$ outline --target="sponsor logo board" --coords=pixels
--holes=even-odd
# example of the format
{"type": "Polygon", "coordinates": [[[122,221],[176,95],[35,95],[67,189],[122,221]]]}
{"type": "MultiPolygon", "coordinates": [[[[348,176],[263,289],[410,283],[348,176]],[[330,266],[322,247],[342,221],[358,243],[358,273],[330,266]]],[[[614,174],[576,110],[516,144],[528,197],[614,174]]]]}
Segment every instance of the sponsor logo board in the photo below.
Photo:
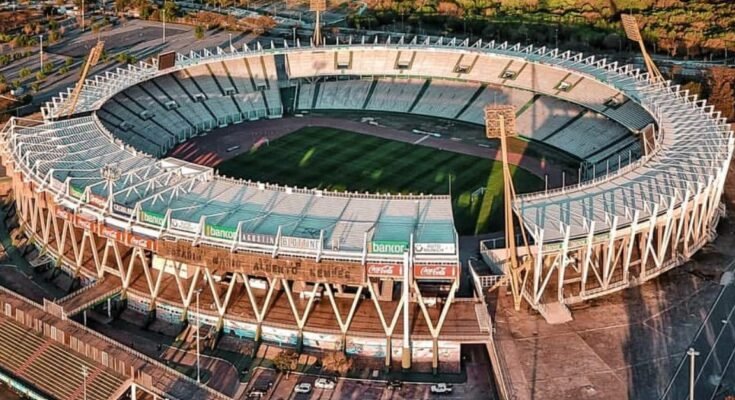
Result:
{"type": "Polygon", "coordinates": [[[123,241],[125,236],[123,232],[117,229],[113,228],[109,226],[102,225],[100,228],[100,235],[104,237],[105,237],[119,241],[123,241]]]}
{"type": "Polygon", "coordinates": [[[91,204],[93,204],[103,208],[106,207],[107,203],[107,198],[91,193],[90,194],[89,199],[91,204]]]}
{"type": "Polygon", "coordinates": [[[73,185],[69,185],[69,191],[70,195],[76,198],[82,198],[84,195],[84,190],[73,185]]]}
{"type": "Polygon", "coordinates": [[[398,264],[367,264],[367,275],[370,277],[379,277],[400,278],[402,274],[402,265],[398,264]]]}
{"type": "Polygon", "coordinates": [[[280,246],[287,248],[303,249],[314,250],[318,250],[320,246],[320,243],[319,239],[303,238],[299,237],[283,236],[280,239],[280,246]]]}
{"type": "Polygon", "coordinates": [[[131,233],[127,233],[127,239],[126,243],[131,246],[144,248],[148,250],[155,251],[157,246],[156,245],[157,242],[155,240],[135,235],[131,233]]]}
{"type": "Polygon", "coordinates": [[[74,215],[72,210],[70,210],[62,206],[56,206],[54,211],[54,215],[58,218],[69,221],[72,220],[74,215]]]}
{"type": "Polygon", "coordinates": [[[456,265],[414,265],[414,279],[448,279],[455,278],[457,275],[458,269],[456,265]]]}
{"type": "Polygon", "coordinates": [[[131,208],[122,204],[117,203],[113,203],[113,212],[121,214],[126,216],[130,216],[133,214],[134,210],[131,208]]]}
{"type": "Polygon", "coordinates": [[[455,243],[414,243],[414,252],[417,254],[455,254],[455,243]]]}
{"type": "Polygon", "coordinates": [[[243,232],[241,235],[241,241],[245,242],[261,244],[270,245],[275,245],[275,236],[264,234],[251,233],[247,233],[243,232]]]}
{"type": "Polygon", "coordinates": [[[170,218],[170,226],[171,228],[180,230],[194,233],[198,231],[199,227],[199,223],[194,223],[187,221],[176,219],[170,218]]]}
{"type": "Polygon", "coordinates": [[[155,225],[160,226],[164,225],[165,221],[165,215],[160,213],[149,211],[141,210],[139,214],[140,221],[143,222],[155,225]]]}
{"type": "Polygon", "coordinates": [[[86,230],[90,230],[96,232],[96,219],[92,217],[86,216],[82,214],[76,214],[74,220],[74,225],[81,228],[86,230]]]}
{"type": "Polygon", "coordinates": [[[408,242],[404,241],[371,241],[369,249],[371,253],[386,254],[403,254],[408,247],[408,242]]]}
{"type": "Polygon", "coordinates": [[[209,224],[205,224],[205,236],[213,238],[231,240],[235,240],[236,230],[237,229],[228,227],[209,224]]]}

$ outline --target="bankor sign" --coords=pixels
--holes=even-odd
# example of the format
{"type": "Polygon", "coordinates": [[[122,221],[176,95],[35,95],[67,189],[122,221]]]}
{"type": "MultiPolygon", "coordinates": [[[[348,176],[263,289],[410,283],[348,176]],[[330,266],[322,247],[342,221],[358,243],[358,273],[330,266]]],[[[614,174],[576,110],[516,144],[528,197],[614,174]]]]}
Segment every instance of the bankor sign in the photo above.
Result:
{"type": "Polygon", "coordinates": [[[281,257],[275,259],[266,255],[242,253],[233,253],[227,250],[203,245],[194,248],[190,242],[182,241],[175,242],[169,241],[159,241],[157,254],[162,257],[189,264],[227,271],[239,272],[260,277],[271,277],[314,282],[327,282],[358,285],[364,283],[364,271],[362,265],[355,263],[343,263],[328,261],[317,262],[310,260],[281,257]]]}
{"type": "Polygon", "coordinates": [[[408,242],[404,241],[384,241],[374,241],[370,242],[370,247],[369,249],[371,253],[384,254],[403,254],[407,250],[408,246],[408,242]]]}
{"type": "Polygon", "coordinates": [[[456,265],[414,265],[414,279],[452,279],[458,276],[458,269],[456,265]]]}

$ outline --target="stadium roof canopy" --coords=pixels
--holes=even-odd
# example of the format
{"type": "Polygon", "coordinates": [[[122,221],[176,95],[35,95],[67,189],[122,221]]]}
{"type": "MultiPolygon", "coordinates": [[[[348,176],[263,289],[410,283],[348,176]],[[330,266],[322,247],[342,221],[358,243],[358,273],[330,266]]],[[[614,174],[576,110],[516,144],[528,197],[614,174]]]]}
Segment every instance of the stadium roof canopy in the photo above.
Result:
{"type": "Polygon", "coordinates": [[[93,115],[18,129],[8,144],[30,172],[51,188],[70,195],[75,201],[62,203],[73,209],[84,203],[106,207],[109,213],[147,227],[142,233],[183,236],[196,240],[221,240],[221,244],[230,243],[237,237],[242,241],[271,246],[278,240],[283,246],[316,251],[322,246],[324,252],[354,252],[361,255],[370,242],[403,243],[402,248],[407,248],[409,242],[454,245],[456,240],[450,198],[446,196],[343,193],[285,187],[255,182],[233,180],[215,175],[212,169],[170,158],[157,160],[116,141],[93,115]],[[104,178],[102,170],[111,166],[118,171],[118,176],[104,178]],[[113,199],[113,204],[106,204],[109,198],[113,199]]]}
{"type": "MultiPolygon", "coordinates": [[[[79,192],[89,188],[90,194],[101,194],[106,190],[98,169],[112,162],[122,163],[124,174],[115,184],[114,193],[119,212],[124,212],[154,231],[199,232],[194,236],[202,236],[207,229],[225,237],[252,234],[248,239],[255,242],[279,235],[308,239],[322,234],[325,249],[356,251],[367,248],[367,241],[407,241],[413,232],[415,242],[454,243],[456,238],[451,219],[451,205],[447,197],[425,197],[405,198],[334,194],[300,190],[248,182],[236,182],[217,177],[209,169],[169,159],[157,161],[114,142],[101,124],[92,116],[24,130],[13,138],[17,158],[39,175],[51,172],[57,183],[66,181],[67,191],[79,192]],[[60,149],[46,143],[44,138],[64,146],[60,149]],[[329,213],[335,209],[344,210],[337,215],[329,213]],[[172,228],[174,220],[181,221],[177,228],[172,228]]],[[[590,56],[541,47],[439,39],[406,42],[401,38],[396,42],[381,43],[368,41],[321,47],[317,51],[353,48],[382,50],[407,48],[451,52],[472,52],[522,60],[569,71],[597,82],[601,88],[613,88],[639,104],[654,117],[658,125],[655,150],[629,166],[577,186],[519,197],[513,206],[537,242],[552,242],[587,235],[603,236],[632,222],[641,223],[650,216],[673,212],[676,205],[713,187],[712,180],[721,179],[723,164],[730,161],[734,141],[727,125],[712,108],[668,82],[651,83],[647,74],[627,65],[623,66],[590,56]]],[[[78,108],[79,112],[92,111],[102,106],[108,99],[126,88],[169,71],[158,71],[155,63],[121,68],[87,81],[78,108]]],[[[258,47],[210,51],[177,56],[175,70],[199,63],[258,54],[278,54],[315,51],[312,47],[258,47]]],[[[52,100],[43,110],[46,118],[53,118],[68,99],[68,93],[52,100]]]]}

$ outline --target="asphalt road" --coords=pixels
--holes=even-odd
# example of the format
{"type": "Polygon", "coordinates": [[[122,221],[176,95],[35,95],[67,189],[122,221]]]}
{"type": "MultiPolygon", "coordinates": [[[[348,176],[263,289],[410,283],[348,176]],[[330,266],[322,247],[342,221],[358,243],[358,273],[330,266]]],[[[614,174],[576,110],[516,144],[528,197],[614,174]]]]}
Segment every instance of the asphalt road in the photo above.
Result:
{"type": "MultiPolygon", "coordinates": [[[[735,354],[735,286],[731,283],[722,287],[719,294],[708,315],[690,346],[700,353],[695,360],[695,400],[711,400],[717,396],[722,382],[722,378],[735,373],[732,361],[735,354]]],[[[661,398],[663,400],[685,400],[689,398],[690,376],[690,365],[689,356],[684,355],[680,364],[667,390],[661,398]]],[[[727,267],[731,272],[735,264],[735,260],[727,267]]]]}

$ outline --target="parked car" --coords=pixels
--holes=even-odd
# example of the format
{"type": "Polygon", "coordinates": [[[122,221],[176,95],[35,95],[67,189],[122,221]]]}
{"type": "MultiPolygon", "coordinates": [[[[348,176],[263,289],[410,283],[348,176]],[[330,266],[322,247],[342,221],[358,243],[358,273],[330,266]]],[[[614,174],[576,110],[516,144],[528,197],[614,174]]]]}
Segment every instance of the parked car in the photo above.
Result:
{"type": "Polygon", "coordinates": [[[266,394],[266,392],[261,390],[251,390],[248,395],[248,398],[251,399],[258,399],[263,398],[266,394]]]}
{"type": "Polygon", "coordinates": [[[312,388],[310,383],[300,383],[294,387],[294,392],[297,393],[307,393],[307,394],[311,392],[312,388]]]}
{"type": "Polygon", "coordinates": [[[451,384],[440,383],[432,385],[430,389],[431,393],[442,394],[451,393],[453,389],[451,384]]]}
{"type": "Polygon", "coordinates": [[[388,381],[387,384],[388,389],[393,390],[397,389],[402,387],[402,381],[395,379],[388,381]]]}
{"type": "Polygon", "coordinates": [[[336,385],[335,381],[331,379],[323,378],[318,378],[315,382],[314,386],[317,388],[328,389],[334,389],[336,385]]]}

